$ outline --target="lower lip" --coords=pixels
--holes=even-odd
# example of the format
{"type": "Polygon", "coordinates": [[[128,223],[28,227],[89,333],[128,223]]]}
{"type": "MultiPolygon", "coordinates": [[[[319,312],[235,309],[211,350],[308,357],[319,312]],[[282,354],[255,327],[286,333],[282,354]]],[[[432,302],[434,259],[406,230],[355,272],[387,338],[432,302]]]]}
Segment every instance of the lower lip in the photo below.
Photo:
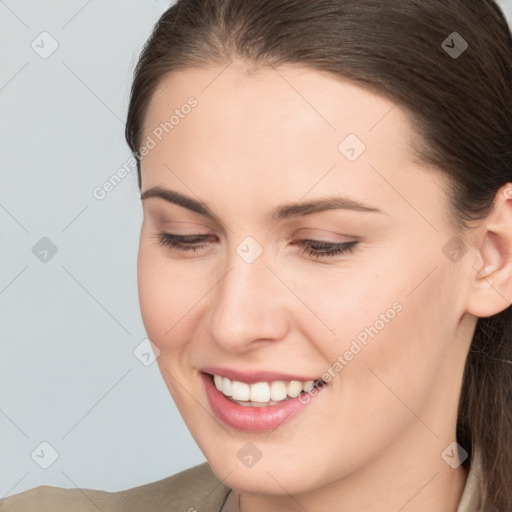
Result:
{"type": "Polygon", "coordinates": [[[227,425],[235,429],[253,433],[264,432],[275,429],[280,426],[285,424],[306,408],[321,390],[327,386],[324,385],[319,387],[313,388],[314,395],[309,392],[294,398],[287,399],[276,405],[259,407],[250,407],[240,405],[230,400],[221,392],[216,387],[211,376],[202,372],[200,374],[204,384],[208,400],[213,411],[219,419],[227,425]]]}

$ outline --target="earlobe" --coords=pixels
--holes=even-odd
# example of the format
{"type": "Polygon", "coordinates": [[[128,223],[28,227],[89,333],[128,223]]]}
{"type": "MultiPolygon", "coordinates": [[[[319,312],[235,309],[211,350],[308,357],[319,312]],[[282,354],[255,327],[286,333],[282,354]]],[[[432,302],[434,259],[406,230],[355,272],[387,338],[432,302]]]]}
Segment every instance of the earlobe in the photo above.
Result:
{"type": "Polygon", "coordinates": [[[511,189],[511,184],[507,184],[498,191],[495,198],[494,208],[482,225],[482,235],[479,250],[481,265],[477,268],[473,267],[473,279],[467,305],[467,312],[478,317],[487,317],[495,315],[510,306],[512,298],[512,203],[511,194],[506,193],[511,189]]]}

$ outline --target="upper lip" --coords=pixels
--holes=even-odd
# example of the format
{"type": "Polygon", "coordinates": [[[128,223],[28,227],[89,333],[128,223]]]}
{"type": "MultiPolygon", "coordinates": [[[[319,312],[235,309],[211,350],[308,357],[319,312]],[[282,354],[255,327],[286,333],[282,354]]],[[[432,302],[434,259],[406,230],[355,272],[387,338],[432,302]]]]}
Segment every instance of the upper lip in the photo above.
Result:
{"type": "Polygon", "coordinates": [[[302,381],[311,381],[320,380],[320,377],[303,376],[288,374],[280,372],[264,371],[242,371],[230,368],[209,366],[198,369],[205,373],[229,378],[231,380],[243,382],[249,384],[258,382],[285,381],[297,380],[302,381]]]}

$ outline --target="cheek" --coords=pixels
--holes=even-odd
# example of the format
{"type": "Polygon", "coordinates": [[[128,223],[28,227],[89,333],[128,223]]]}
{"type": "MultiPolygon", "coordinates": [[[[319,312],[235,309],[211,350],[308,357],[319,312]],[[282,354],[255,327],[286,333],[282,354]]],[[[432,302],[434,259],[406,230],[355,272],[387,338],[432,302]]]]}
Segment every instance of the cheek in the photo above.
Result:
{"type": "Polygon", "coordinates": [[[391,264],[382,260],[366,267],[373,271],[354,269],[333,274],[330,279],[312,279],[296,284],[295,292],[304,299],[316,318],[308,314],[301,324],[306,337],[322,353],[327,364],[325,370],[334,381],[339,376],[347,382],[343,384],[354,391],[385,386],[378,378],[379,376],[394,389],[414,395],[414,391],[429,385],[442,365],[444,355],[455,334],[457,323],[456,314],[450,314],[457,299],[458,291],[451,267],[437,257],[427,258],[406,258],[403,265],[397,264],[397,258],[390,258],[391,264]],[[437,264],[436,270],[429,274],[437,264]]]}
{"type": "Polygon", "coordinates": [[[149,246],[150,242],[141,240],[137,264],[138,294],[142,319],[148,336],[155,345],[163,352],[184,342],[184,329],[187,324],[187,315],[199,299],[199,290],[194,294],[194,287],[190,284],[193,277],[178,271],[179,266],[175,265],[166,258],[163,249],[157,249],[149,246]]]}
{"type": "MultiPolygon", "coordinates": [[[[450,347],[455,341],[456,318],[449,314],[450,297],[454,298],[456,288],[449,278],[449,270],[441,266],[412,293],[406,277],[400,282],[397,278],[389,290],[383,291],[382,302],[376,301],[369,306],[372,313],[362,316],[364,325],[352,324],[359,335],[364,334],[365,343],[360,343],[357,333],[351,337],[362,348],[345,367],[340,374],[343,389],[349,400],[362,400],[365,405],[360,407],[363,414],[385,418],[389,415],[408,419],[409,409],[420,412],[424,408],[440,383],[446,380],[452,362],[450,358],[450,347]],[[388,305],[399,303],[401,308],[388,323],[376,321],[388,305]]],[[[426,275],[418,269],[417,276],[426,275]]]]}
{"type": "Polygon", "coordinates": [[[402,314],[400,283],[385,269],[377,269],[376,264],[361,266],[346,264],[345,268],[320,268],[308,273],[306,278],[293,280],[290,276],[288,281],[291,285],[295,294],[304,302],[305,306],[296,301],[295,319],[307,332],[307,339],[316,344],[322,353],[334,359],[345,351],[350,349],[352,341],[357,340],[362,346],[374,336],[389,330],[389,326],[402,314]],[[303,313],[299,314],[302,308],[303,313]]]}

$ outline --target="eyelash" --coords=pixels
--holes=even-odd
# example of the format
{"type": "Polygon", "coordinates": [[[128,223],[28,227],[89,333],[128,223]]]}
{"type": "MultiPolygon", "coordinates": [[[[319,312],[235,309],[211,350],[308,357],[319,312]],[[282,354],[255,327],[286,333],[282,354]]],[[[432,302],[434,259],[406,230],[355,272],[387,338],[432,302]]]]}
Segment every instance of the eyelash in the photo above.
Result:
{"type": "MultiPolygon", "coordinates": [[[[299,245],[303,253],[318,258],[330,258],[348,253],[352,254],[358,241],[354,241],[339,243],[335,243],[317,240],[312,240],[304,239],[293,243],[299,245]]],[[[182,252],[195,251],[205,246],[205,244],[197,245],[182,245],[185,244],[195,244],[199,241],[210,238],[210,235],[189,235],[185,236],[177,235],[165,232],[161,232],[156,235],[159,241],[159,245],[166,246],[170,248],[174,251],[182,252]]]]}

